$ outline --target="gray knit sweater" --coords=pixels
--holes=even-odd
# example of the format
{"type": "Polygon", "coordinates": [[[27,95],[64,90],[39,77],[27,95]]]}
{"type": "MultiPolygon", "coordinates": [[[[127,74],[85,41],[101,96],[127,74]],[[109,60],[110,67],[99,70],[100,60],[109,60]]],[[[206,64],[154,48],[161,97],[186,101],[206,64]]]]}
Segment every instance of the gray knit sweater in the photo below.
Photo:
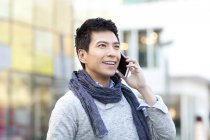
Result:
{"type": "MultiPolygon", "coordinates": [[[[49,127],[47,135],[47,140],[139,140],[133,120],[130,105],[126,100],[124,96],[121,101],[117,103],[103,104],[96,100],[95,101],[98,108],[100,114],[108,130],[108,135],[102,138],[99,138],[94,135],[89,119],[80,102],[78,98],[70,91],[58,100],[52,112],[51,117],[49,123],[49,127]]],[[[150,107],[145,110],[145,114],[148,115],[147,119],[153,140],[173,140],[175,136],[176,132],[174,124],[169,114],[162,111],[156,108],[150,107]]],[[[161,104],[165,107],[164,103],[161,104]]]]}

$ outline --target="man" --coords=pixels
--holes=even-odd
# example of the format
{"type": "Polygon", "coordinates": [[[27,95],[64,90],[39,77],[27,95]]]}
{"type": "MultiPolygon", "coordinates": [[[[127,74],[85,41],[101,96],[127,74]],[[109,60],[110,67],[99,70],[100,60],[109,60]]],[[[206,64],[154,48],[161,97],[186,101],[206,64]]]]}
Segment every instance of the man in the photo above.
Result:
{"type": "Polygon", "coordinates": [[[83,68],[83,70],[73,72],[69,85],[70,90],[62,97],[57,102],[52,112],[49,124],[49,128],[47,136],[47,140],[170,140],[174,138],[176,133],[174,124],[169,114],[167,109],[160,96],[155,96],[146,82],[142,73],[142,69],[137,61],[127,56],[125,60],[129,63],[127,67],[130,71],[130,75],[127,77],[123,76],[117,69],[121,58],[120,45],[117,28],[111,20],[107,20],[100,18],[86,20],[76,32],[75,43],[77,54],[83,68]],[[142,96],[144,100],[137,99],[133,92],[125,85],[121,83],[121,78],[131,87],[137,90],[142,96]]]}

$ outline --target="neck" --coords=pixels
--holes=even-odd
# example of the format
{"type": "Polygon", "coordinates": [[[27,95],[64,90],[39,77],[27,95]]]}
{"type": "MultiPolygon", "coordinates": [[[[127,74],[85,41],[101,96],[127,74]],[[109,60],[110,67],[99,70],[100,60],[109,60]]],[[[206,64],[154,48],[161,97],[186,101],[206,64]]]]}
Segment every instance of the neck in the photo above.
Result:
{"type": "Polygon", "coordinates": [[[86,71],[94,81],[99,83],[105,87],[109,87],[110,83],[110,77],[104,76],[93,74],[90,72],[86,71]]]}

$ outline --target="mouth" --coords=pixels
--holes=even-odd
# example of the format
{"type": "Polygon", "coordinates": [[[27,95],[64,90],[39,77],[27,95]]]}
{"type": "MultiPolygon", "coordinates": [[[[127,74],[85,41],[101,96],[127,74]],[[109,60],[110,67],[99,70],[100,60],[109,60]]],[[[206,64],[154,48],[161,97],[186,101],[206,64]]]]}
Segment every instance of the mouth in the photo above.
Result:
{"type": "Polygon", "coordinates": [[[108,65],[113,66],[117,64],[117,62],[115,61],[104,61],[101,63],[108,65]]]}

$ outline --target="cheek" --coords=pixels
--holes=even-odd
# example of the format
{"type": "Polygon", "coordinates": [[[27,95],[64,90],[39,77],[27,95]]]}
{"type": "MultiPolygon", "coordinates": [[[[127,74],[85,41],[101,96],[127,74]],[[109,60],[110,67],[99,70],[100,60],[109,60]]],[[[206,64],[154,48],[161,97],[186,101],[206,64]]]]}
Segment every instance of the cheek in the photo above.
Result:
{"type": "Polygon", "coordinates": [[[117,56],[117,59],[120,60],[121,58],[121,54],[120,52],[117,56]]]}
{"type": "Polygon", "coordinates": [[[96,54],[92,54],[88,56],[87,60],[89,64],[94,65],[98,64],[100,61],[101,56],[99,53],[99,55],[95,53],[96,54]]]}

